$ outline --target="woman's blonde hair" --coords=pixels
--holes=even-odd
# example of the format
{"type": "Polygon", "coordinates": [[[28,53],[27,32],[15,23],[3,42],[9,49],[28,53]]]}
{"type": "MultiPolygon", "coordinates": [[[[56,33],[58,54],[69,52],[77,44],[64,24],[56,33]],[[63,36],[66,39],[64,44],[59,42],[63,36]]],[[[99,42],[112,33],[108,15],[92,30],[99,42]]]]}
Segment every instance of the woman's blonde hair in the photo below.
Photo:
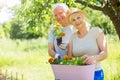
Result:
{"type": "Polygon", "coordinates": [[[70,16],[75,13],[79,13],[81,15],[85,17],[87,16],[87,12],[79,9],[77,8],[74,8],[70,9],[68,17],[68,21],[70,24],[70,16]]]}

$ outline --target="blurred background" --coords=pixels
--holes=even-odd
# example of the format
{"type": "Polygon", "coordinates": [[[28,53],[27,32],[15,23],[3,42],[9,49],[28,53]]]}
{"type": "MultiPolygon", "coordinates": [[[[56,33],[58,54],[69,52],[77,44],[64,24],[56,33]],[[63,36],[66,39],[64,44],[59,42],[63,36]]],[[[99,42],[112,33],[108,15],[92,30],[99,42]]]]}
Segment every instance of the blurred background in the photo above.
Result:
{"type": "Polygon", "coordinates": [[[49,57],[48,55],[47,48],[48,48],[47,41],[49,32],[49,28],[51,24],[55,24],[57,23],[52,13],[52,5],[55,3],[61,2],[66,3],[69,7],[70,8],[79,8],[86,11],[88,14],[87,19],[88,21],[91,25],[91,27],[100,27],[104,32],[106,36],[108,45],[108,58],[102,62],[103,68],[105,72],[105,80],[119,80],[120,78],[120,67],[119,69],[120,63],[118,62],[120,59],[120,45],[119,47],[120,41],[120,11],[120,2],[119,0],[113,1],[115,0],[0,0],[0,80],[5,80],[5,78],[8,80],[54,80],[54,77],[50,64],[47,62],[49,57]]]}

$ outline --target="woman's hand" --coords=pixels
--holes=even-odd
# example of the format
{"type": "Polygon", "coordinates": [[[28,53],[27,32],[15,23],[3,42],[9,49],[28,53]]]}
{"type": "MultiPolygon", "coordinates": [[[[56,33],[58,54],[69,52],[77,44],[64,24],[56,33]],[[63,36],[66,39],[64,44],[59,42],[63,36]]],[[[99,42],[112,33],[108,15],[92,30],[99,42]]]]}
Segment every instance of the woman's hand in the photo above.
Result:
{"type": "Polygon", "coordinates": [[[87,64],[92,64],[96,63],[96,59],[95,55],[85,55],[81,57],[84,58],[84,63],[87,64]]]}

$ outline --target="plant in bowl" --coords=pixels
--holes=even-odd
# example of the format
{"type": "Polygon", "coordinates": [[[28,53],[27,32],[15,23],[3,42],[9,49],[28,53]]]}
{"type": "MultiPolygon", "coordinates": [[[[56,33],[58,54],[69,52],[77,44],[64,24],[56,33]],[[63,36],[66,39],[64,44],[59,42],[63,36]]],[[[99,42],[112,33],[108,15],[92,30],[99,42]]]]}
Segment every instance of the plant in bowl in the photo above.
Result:
{"type": "Polygon", "coordinates": [[[84,61],[84,59],[79,57],[73,57],[65,55],[62,59],[58,59],[54,58],[53,57],[48,60],[48,61],[50,64],[52,68],[55,78],[55,80],[94,80],[94,76],[95,66],[94,64],[90,65],[87,65],[83,63],[84,61]]]}

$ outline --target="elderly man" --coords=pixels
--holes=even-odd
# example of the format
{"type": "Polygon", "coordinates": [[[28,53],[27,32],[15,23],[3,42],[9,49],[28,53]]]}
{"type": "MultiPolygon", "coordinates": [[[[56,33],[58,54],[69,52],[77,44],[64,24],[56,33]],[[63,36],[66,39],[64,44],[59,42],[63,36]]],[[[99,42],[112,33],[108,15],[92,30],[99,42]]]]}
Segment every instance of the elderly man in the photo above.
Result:
{"type": "Polygon", "coordinates": [[[61,40],[60,44],[58,44],[60,40],[58,40],[58,36],[54,35],[54,31],[55,25],[51,25],[50,30],[48,42],[48,52],[51,57],[56,57],[54,58],[63,57],[65,55],[67,55],[67,45],[69,41],[70,37],[72,33],[72,25],[69,24],[67,19],[68,13],[69,15],[69,10],[68,6],[64,3],[57,3],[53,5],[53,10],[52,8],[53,14],[55,17],[55,18],[61,26],[62,30],[65,34],[62,38],[62,42],[61,40]]]}

